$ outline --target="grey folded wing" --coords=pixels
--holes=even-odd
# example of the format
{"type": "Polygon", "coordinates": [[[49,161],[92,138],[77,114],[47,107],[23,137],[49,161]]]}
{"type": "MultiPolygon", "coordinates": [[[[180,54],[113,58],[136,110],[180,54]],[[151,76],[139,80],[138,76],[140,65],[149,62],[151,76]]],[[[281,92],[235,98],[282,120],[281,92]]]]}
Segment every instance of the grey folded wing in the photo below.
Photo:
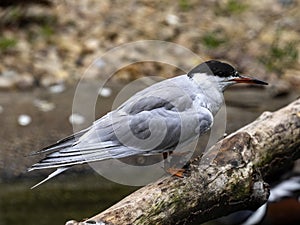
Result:
{"type": "Polygon", "coordinates": [[[80,133],[80,137],[72,143],[68,137],[66,141],[49,147],[55,151],[47,155],[47,157],[38,163],[33,165],[30,170],[39,169],[62,167],[114,158],[121,158],[139,154],[144,155],[155,154],[171,150],[179,144],[185,143],[210,129],[213,122],[213,117],[210,111],[205,108],[196,111],[191,107],[183,111],[179,111],[167,104],[157,107],[153,106],[147,110],[136,110],[128,113],[121,109],[114,111],[99,119],[89,128],[84,133],[80,133]]]}

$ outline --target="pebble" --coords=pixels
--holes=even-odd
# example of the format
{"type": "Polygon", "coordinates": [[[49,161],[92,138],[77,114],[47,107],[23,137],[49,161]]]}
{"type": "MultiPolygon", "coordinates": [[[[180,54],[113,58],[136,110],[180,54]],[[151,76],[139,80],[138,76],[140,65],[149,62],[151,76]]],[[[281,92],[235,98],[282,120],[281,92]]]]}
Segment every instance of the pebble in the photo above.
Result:
{"type": "Polygon", "coordinates": [[[13,88],[15,83],[14,80],[4,76],[0,76],[0,90],[8,90],[13,88]]]}
{"type": "Polygon", "coordinates": [[[111,88],[105,87],[104,87],[100,89],[98,93],[99,95],[99,96],[103,97],[107,97],[106,98],[111,96],[112,92],[111,88]]]}
{"type": "Polygon", "coordinates": [[[44,100],[39,99],[35,99],[33,102],[34,106],[36,106],[40,111],[47,112],[53,110],[55,108],[55,104],[51,102],[44,100]]]}
{"type": "Polygon", "coordinates": [[[44,76],[46,77],[42,77],[40,81],[40,83],[42,86],[47,88],[51,86],[55,85],[59,83],[59,80],[53,76],[44,76]]]}
{"type": "Polygon", "coordinates": [[[12,70],[5,70],[7,71],[3,71],[0,75],[0,90],[7,90],[12,89],[15,85],[16,79],[18,76],[17,72],[16,72],[12,70]]]}
{"type": "Polygon", "coordinates": [[[77,225],[80,223],[75,220],[71,220],[69,221],[68,221],[64,224],[67,225],[77,225]]]}
{"type": "Polygon", "coordinates": [[[8,70],[4,71],[1,75],[4,77],[5,77],[13,79],[17,77],[18,75],[18,73],[16,71],[12,70],[8,70]]]}
{"type": "Polygon", "coordinates": [[[32,120],[30,116],[25,114],[21,114],[20,116],[19,114],[18,120],[18,124],[22,126],[26,126],[30,124],[32,120]]]}
{"type": "Polygon", "coordinates": [[[16,84],[15,82],[16,87],[20,89],[21,90],[26,90],[32,88],[34,84],[34,78],[32,76],[28,75],[23,75],[19,76],[16,80],[16,84]]]}
{"type": "Polygon", "coordinates": [[[84,123],[85,121],[85,117],[79,114],[75,113],[74,113],[70,115],[69,118],[69,122],[74,125],[80,125],[84,123]]]}
{"type": "Polygon", "coordinates": [[[99,40],[97,39],[89,39],[85,41],[83,45],[84,47],[84,49],[83,50],[87,52],[93,52],[98,49],[99,45],[99,40]]]}
{"type": "Polygon", "coordinates": [[[94,62],[96,67],[100,69],[104,67],[106,64],[106,62],[102,59],[96,59],[98,60],[94,60],[96,61],[94,62]]]}
{"type": "Polygon", "coordinates": [[[62,83],[57,84],[53,85],[48,88],[51,93],[62,93],[65,89],[65,85],[62,83]]]}
{"type": "Polygon", "coordinates": [[[179,24],[179,20],[180,21],[178,16],[177,16],[173,14],[168,14],[165,19],[168,25],[175,25],[179,24]]]}
{"type": "Polygon", "coordinates": [[[295,3],[295,1],[293,0],[277,0],[282,6],[287,7],[295,3]]]}

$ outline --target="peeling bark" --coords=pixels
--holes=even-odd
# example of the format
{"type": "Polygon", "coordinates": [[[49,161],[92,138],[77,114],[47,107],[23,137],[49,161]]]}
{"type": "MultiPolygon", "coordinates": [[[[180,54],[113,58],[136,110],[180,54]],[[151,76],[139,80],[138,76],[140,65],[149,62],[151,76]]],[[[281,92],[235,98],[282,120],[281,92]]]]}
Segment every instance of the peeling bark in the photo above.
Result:
{"type": "Polygon", "coordinates": [[[300,157],[300,98],[286,107],[273,113],[269,112],[263,113],[257,120],[235,132],[216,144],[201,157],[194,158],[190,165],[191,174],[184,178],[172,177],[163,178],[136,191],[108,209],[91,218],[79,223],[72,221],[67,222],[68,225],[75,224],[110,224],[114,225],[135,224],[187,224],[194,220],[200,223],[225,215],[238,210],[256,208],[266,202],[269,194],[268,185],[262,180],[277,169],[300,157]]]}

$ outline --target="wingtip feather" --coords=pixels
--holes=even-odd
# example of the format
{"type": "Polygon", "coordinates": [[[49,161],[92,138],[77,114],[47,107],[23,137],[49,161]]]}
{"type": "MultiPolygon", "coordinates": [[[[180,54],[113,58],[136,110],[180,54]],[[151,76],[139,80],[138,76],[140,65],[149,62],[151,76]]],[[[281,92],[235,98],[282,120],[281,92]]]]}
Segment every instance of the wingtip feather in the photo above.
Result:
{"type": "Polygon", "coordinates": [[[49,175],[48,176],[48,177],[43,180],[30,188],[31,189],[33,189],[44,183],[54,177],[67,170],[69,167],[62,167],[57,169],[49,175]]]}

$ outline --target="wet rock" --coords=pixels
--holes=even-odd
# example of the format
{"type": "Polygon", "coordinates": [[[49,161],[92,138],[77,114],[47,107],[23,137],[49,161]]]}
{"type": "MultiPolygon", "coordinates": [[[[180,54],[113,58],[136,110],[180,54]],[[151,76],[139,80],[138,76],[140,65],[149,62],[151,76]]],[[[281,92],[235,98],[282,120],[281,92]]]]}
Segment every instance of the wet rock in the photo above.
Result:
{"type": "Polygon", "coordinates": [[[60,83],[53,85],[48,88],[51,93],[62,93],[66,88],[64,84],[65,83],[60,83]]]}
{"type": "Polygon", "coordinates": [[[75,220],[70,220],[66,222],[65,225],[77,225],[80,223],[75,220]]]}
{"type": "Polygon", "coordinates": [[[56,85],[62,82],[61,79],[58,78],[54,76],[49,76],[51,75],[42,77],[40,83],[42,87],[44,87],[48,88],[48,87],[56,85]]]}
{"type": "Polygon", "coordinates": [[[0,90],[6,90],[14,88],[16,80],[18,76],[18,73],[15,71],[11,70],[7,70],[0,74],[0,90]]]}
{"type": "Polygon", "coordinates": [[[282,6],[287,7],[292,5],[296,2],[293,0],[277,0],[279,4],[280,3],[282,6]]]}
{"type": "Polygon", "coordinates": [[[87,53],[91,53],[96,51],[98,49],[99,45],[99,40],[95,39],[89,39],[85,41],[83,45],[83,51],[87,53]]]}
{"type": "Polygon", "coordinates": [[[24,74],[24,75],[19,76],[16,80],[15,84],[18,89],[23,90],[27,90],[33,88],[34,84],[34,80],[33,76],[32,76],[28,74],[24,74]]]}
{"type": "Polygon", "coordinates": [[[28,126],[31,122],[32,120],[30,116],[25,114],[21,114],[18,118],[18,124],[21,126],[28,126]]]}
{"type": "Polygon", "coordinates": [[[131,80],[133,76],[131,75],[133,74],[128,71],[122,71],[120,73],[119,71],[116,75],[116,76],[113,77],[113,79],[117,79],[116,78],[121,81],[126,82],[127,82],[131,80]]]}
{"type": "Polygon", "coordinates": [[[82,47],[81,45],[76,38],[71,36],[72,35],[66,35],[66,36],[58,38],[57,38],[56,42],[58,46],[58,49],[63,52],[68,53],[69,56],[71,57],[75,55],[79,56],[82,51],[82,47]]]}
{"type": "Polygon", "coordinates": [[[80,125],[84,123],[85,121],[85,117],[77,113],[73,113],[73,114],[69,116],[69,122],[74,125],[80,125]]]}
{"type": "Polygon", "coordinates": [[[33,102],[34,106],[36,106],[40,111],[47,112],[53,110],[55,108],[55,104],[46,100],[36,99],[33,102]]]}
{"type": "Polygon", "coordinates": [[[7,78],[9,77],[0,76],[0,90],[8,90],[13,88],[14,87],[14,83],[15,83],[13,79],[7,78]]]}
{"type": "Polygon", "coordinates": [[[63,69],[58,69],[60,70],[55,71],[54,76],[58,79],[59,79],[63,81],[63,80],[67,80],[67,79],[69,76],[68,72],[63,69]]]}
{"type": "Polygon", "coordinates": [[[178,25],[180,21],[179,17],[176,15],[172,14],[168,14],[165,19],[166,23],[169,25],[178,25]]]}
{"type": "Polygon", "coordinates": [[[100,89],[98,94],[102,97],[106,97],[106,98],[111,96],[112,92],[111,88],[105,87],[104,87],[100,89]]]}
{"type": "Polygon", "coordinates": [[[94,64],[97,68],[101,69],[106,66],[106,63],[103,59],[99,58],[101,59],[97,59],[94,63],[94,64]]]}

